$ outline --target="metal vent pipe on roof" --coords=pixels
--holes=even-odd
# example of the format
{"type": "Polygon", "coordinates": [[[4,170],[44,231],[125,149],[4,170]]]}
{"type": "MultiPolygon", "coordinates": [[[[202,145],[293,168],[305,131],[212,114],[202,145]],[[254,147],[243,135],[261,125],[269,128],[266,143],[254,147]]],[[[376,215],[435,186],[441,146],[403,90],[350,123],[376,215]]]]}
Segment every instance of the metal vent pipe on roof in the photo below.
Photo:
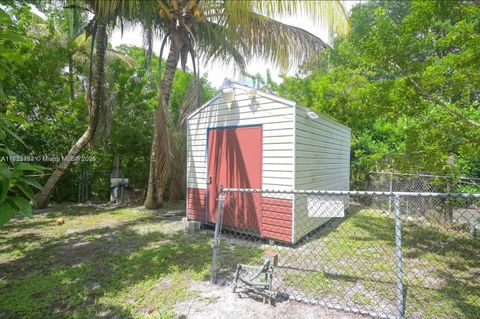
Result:
{"type": "Polygon", "coordinates": [[[224,102],[229,103],[233,101],[234,101],[234,90],[232,86],[232,82],[228,79],[225,79],[222,86],[222,90],[223,98],[224,102]]]}

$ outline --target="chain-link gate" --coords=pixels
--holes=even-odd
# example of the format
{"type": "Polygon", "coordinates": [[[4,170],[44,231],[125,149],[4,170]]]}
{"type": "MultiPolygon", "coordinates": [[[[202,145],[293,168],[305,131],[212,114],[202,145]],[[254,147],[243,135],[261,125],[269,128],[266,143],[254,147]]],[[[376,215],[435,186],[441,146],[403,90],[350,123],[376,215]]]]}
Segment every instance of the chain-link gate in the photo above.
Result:
{"type": "MultiPolygon", "coordinates": [[[[287,299],[322,305],[331,308],[381,318],[478,318],[480,306],[480,241],[477,235],[480,224],[480,194],[376,192],[294,191],[289,192],[241,189],[223,189],[217,208],[212,275],[213,282],[220,278],[231,284],[238,264],[262,265],[266,255],[276,257],[273,272],[273,288],[277,302],[287,299]]],[[[249,294],[248,286],[236,292],[249,294]]]]}

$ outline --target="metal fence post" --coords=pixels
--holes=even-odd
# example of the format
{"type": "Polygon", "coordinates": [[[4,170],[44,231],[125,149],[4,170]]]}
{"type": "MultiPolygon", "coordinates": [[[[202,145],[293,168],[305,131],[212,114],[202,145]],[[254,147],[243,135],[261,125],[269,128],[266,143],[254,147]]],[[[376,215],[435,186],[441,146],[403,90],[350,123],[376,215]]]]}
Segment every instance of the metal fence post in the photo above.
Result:
{"type": "Polygon", "coordinates": [[[396,255],[396,261],[397,267],[396,271],[397,277],[397,314],[397,318],[401,319],[404,318],[404,298],[403,275],[403,269],[402,246],[402,241],[401,222],[400,199],[400,195],[395,195],[394,199],[395,207],[395,233],[396,255]]]}
{"type": "Polygon", "coordinates": [[[82,186],[82,175],[83,171],[80,171],[79,181],[78,188],[78,203],[81,203],[81,198],[82,198],[81,194],[82,186]]]}
{"type": "MultiPolygon", "coordinates": [[[[390,193],[394,192],[393,191],[393,170],[392,170],[390,175],[389,188],[390,193]]],[[[388,213],[391,214],[391,207],[392,199],[393,198],[389,197],[388,206],[388,213]]]]}
{"type": "Polygon", "coordinates": [[[211,284],[217,284],[218,268],[218,259],[220,247],[221,229],[222,225],[225,197],[224,195],[220,194],[217,200],[218,203],[217,208],[216,220],[215,231],[212,248],[213,248],[212,262],[211,273],[211,284]]]}
{"type": "Polygon", "coordinates": [[[84,202],[87,202],[88,201],[89,193],[89,186],[90,180],[89,171],[87,170],[85,175],[86,177],[85,194],[84,202]]]}
{"type": "Polygon", "coordinates": [[[123,206],[125,204],[124,197],[124,175],[122,171],[121,176],[121,202],[123,206]]]}

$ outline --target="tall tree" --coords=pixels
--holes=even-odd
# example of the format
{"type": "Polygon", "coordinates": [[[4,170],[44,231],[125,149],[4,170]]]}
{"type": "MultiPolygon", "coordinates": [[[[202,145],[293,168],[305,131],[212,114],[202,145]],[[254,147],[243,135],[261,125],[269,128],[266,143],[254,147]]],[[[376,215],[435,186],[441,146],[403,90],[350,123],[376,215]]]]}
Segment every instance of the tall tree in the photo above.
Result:
{"type": "Polygon", "coordinates": [[[278,93],[329,115],[352,128],[352,173],[357,174],[359,179],[371,170],[388,168],[394,165],[395,169],[413,173],[423,171],[440,174],[454,174],[471,176],[478,175],[480,106],[480,78],[477,73],[480,57],[479,44],[480,7],[468,1],[413,1],[409,2],[374,1],[360,4],[353,8],[351,16],[352,32],[346,37],[338,39],[321,64],[311,66],[307,77],[287,77],[276,89],[278,93]],[[449,165],[447,160],[455,156],[455,165],[449,165]]]}
{"type": "MultiPolygon", "coordinates": [[[[34,199],[34,195],[33,188],[37,189],[41,188],[40,184],[33,177],[25,175],[28,172],[43,173],[43,168],[26,163],[22,163],[12,158],[17,154],[11,148],[14,142],[24,143],[15,132],[15,126],[26,124],[21,119],[11,114],[1,112],[0,115],[0,226],[6,223],[17,214],[21,214],[25,216],[32,216],[32,209],[30,201],[34,199]]],[[[28,43],[29,39],[23,34],[16,31],[17,27],[10,15],[3,9],[0,8],[0,101],[3,105],[4,94],[2,84],[13,65],[24,62],[22,56],[16,51],[14,45],[22,43],[28,43]]]]}
{"type": "Polygon", "coordinates": [[[73,101],[75,97],[75,79],[74,70],[75,66],[74,59],[74,55],[78,50],[78,41],[76,41],[83,32],[83,26],[84,14],[78,10],[77,5],[78,0],[67,0],[67,4],[72,8],[69,10],[62,10],[65,14],[65,18],[64,20],[67,25],[66,32],[67,47],[68,59],[68,77],[69,87],[70,101],[73,101]]]}
{"type": "Polygon", "coordinates": [[[349,27],[341,1],[223,1],[177,0],[157,2],[159,7],[160,21],[156,26],[164,37],[160,51],[161,56],[166,42],[171,43],[160,87],[160,99],[155,115],[148,187],[145,202],[145,208],[156,208],[162,205],[164,191],[171,174],[173,160],[172,141],[170,126],[169,101],[172,84],[178,61],[184,69],[190,55],[195,72],[197,66],[195,62],[198,54],[204,61],[216,60],[226,63],[233,61],[242,71],[247,61],[253,57],[264,58],[284,68],[300,63],[306,58],[315,57],[326,45],[322,40],[304,30],[277,21],[270,17],[299,13],[329,25],[330,29],[334,29],[339,33],[345,33],[349,27]]]}
{"type": "Polygon", "coordinates": [[[160,95],[159,104],[156,110],[148,188],[145,204],[147,208],[155,208],[161,205],[166,183],[170,177],[171,165],[173,158],[169,134],[170,115],[168,107],[172,83],[178,61],[185,69],[188,56],[191,56],[195,72],[197,66],[195,62],[197,53],[205,62],[214,59],[227,63],[233,60],[242,70],[250,57],[257,56],[268,59],[285,68],[292,64],[299,63],[306,57],[312,57],[325,47],[325,43],[308,32],[273,20],[269,16],[300,12],[321,22],[329,22],[330,27],[340,31],[348,29],[341,1],[320,2],[304,1],[214,1],[189,0],[155,1],[126,0],[112,1],[86,0],[82,1],[95,16],[90,25],[93,36],[96,40],[95,66],[90,84],[93,88],[88,100],[89,117],[88,128],[67,154],[66,159],[55,170],[37,197],[37,204],[40,208],[45,205],[53,188],[70,164],[70,159],[77,156],[95,135],[104,103],[104,63],[107,44],[107,26],[114,26],[118,19],[122,28],[124,21],[143,24],[146,31],[156,27],[156,32],[164,35],[161,52],[169,40],[170,48],[163,76],[159,86],[160,95]]]}
{"type": "MultiPolygon", "coordinates": [[[[101,1],[92,0],[87,2],[95,16],[90,22],[86,30],[92,34],[92,48],[95,43],[95,56],[94,63],[91,62],[91,66],[94,65],[93,70],[90,70],[91,74],[89,86],[90,86],[87,99],[88,103],[88,127],[84,133],[71,148],[66,156],[56,168],[36,197],[36,207],[44,207],[48,203],[48,199],[54,187],[65,171],[88,143],[92,140],[98,127],[99,116],[104,103],[105,69],[105,57],[107,48],[108,38],[107,28],[110,20],[115,19],[114,8],[108,8],[111,10],[99,10],[99,6],[103,5],[101,1]]],[[[93,61],[93,55],[89,58],[93,61]]]]}

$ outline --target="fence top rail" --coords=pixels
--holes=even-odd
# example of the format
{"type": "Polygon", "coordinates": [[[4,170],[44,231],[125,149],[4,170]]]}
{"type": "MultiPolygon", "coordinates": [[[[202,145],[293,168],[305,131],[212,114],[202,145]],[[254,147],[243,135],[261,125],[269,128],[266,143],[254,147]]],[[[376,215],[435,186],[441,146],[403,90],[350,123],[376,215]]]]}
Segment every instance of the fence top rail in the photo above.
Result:
{"type": "Polygon", "coordinates": [[[425,177],[435,179],[433,178],[446,179],[451,179],[455,181],[480,181],[480,178],[476,177],[461,176],[455,177],[456,176],[440,175],[421,174],[407,173],[396,172],[386,171],[382,171],[378,172],[369,172],[369,174],[386,175],[400,176],[413,177],[411,178],[425,177]]]}
{"type": "Polygon", "coordinates": [[[324,190],[280,190],[258,189],[232,188],[223,188],[222,191],[225,192],[233,192],[256,193],[267,193],[290,194],[299,194],[322,195],[339,195],[360,196],[369,195],[393,197],[395,196],[406,197],[445,197],[476,198],[480,198],[480,194],[468,193],[446,193],[424,192],[391,192],[369,191],[346,191],[324,190]]]}

